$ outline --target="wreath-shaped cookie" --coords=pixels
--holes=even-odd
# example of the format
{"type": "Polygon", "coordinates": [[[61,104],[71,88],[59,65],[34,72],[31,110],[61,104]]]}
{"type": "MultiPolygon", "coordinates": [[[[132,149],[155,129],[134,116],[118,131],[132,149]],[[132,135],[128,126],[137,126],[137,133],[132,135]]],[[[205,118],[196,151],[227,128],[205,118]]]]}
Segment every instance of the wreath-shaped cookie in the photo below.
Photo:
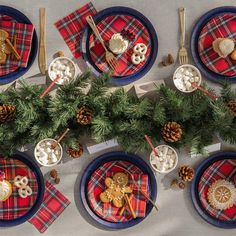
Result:
{"type": "Polygon", "coordinates": [[[123,206],[124,206],[125,202],[125,194],[132,193],[132,189],[128,186],[127,187],[128,181],[128,176],[124,173],[120,172],[116,172],[118,173],[114,174],[113,178],[107,177],[105,180],[105,184],[107,188],[106,187],[105,191],[100,194],[100,199],[103,203],[107,203],[112,202],[114,206],[119,208],[123,206]]]}

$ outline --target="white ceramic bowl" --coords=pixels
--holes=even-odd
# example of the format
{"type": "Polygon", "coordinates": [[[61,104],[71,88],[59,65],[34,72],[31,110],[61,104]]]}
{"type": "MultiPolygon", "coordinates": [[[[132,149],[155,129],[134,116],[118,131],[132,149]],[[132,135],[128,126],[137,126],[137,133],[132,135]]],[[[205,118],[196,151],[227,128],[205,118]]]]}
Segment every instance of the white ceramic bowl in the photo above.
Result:
{"type": "Polygon", "coordinates": [[[56,158],[58,159],[57,162],[50,164],[43,164],[39,159],[37,155],[37,149],[39,148],[40,144],[46,141],[51,141],[56,142],[56,140],[55,139],[48,138],[41,140],[36,146],[34,150],[34,155],[36,160],[39,164],[43,166],[50,167],[57,165],[61,160],[63,155],[63,150],[61,145],[60,144],[59,142],[58,146],[60,150],[60,155],[56,158]]]}
{"type": "Polygon", "coordinates": [[[170,147],[172,146],[167,145],[163,144],[165,145],[160,145],[155,148],[155,150],[157,150],[158,152],[159,148],[161,148],[165,146],[172,150],[174,152],[175,156],[175,162],[172,168],[169,169],[165,171],[162,171],[156,168],[157,167],[153,165],[152,161],[153,159],[151,158],[158,158],[160,157],[156,157],[153,151],[151,152],[150,157],[150,163],[152,167],[155,171],[159,173],[164,174],[168,173],[174,170],[176,167],[178,163],[178,155],[174,148],[170,147]]]}
{"type": "Polygon", "coordinates": [[[185,64],[180,66],[175,70],[173,77],[173,81],[175,85],[176,88],[180,91],[186,93],[190,93],[196,90],[198,88],[194,88],[194,86],[191,90],[185,91],[178,87],[178,83],[176,83],[177,79],[176,78],[176,74],[180,72],[178,71],[182,68],[190,68],[195,71],[196,71],[197,74],[199,78],[199,82],[198,80],[197,85],[201,86],[200,85],[202,80],[202,78],[201,74],[197,67],[194,66],[189,64],[185,64]]]}
{"type": "MultiPolygon", "coordinates": [[[[53,65],[56,61],[60,61],[61,59],[61,61],[66,60],[69,64],[70,62],[71,67],[75,68],[74,69],[74,74],[72,76],[73,79],[77,74],[77,69],[75,64],[72,60],[67,57],[58,57],[56,58],[51,62],[49,66],[48,71],[49,78],[53,81],[55,81],[53,80],[55,79],[50,76],[52,71],[52,67],[53,65]]],[[[60,80],[55,83],[59,85],[61,85],[65,83],[60,81],[62,80],[60,80]]]]}

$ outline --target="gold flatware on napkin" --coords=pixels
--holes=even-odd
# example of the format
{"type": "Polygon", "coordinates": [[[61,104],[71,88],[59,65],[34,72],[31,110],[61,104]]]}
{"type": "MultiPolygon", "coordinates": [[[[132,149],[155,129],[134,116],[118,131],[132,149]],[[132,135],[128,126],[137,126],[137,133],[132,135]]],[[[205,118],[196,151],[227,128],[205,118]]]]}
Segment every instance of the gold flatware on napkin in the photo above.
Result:
{"type": "Polygon", "coordinates": [[[39,54],[38,58],[39,62],[39,68],[42,74],[45,74],[46,72],[46,53],[45,36],[45,17],[46,19],[45,12],[46,12],[45,8],[41,8],[39,9],[40,19],[40,35],[39,50],[39,54]]]}
{"type": "Polygon", "coordinates": [[[114,53],[109,52],[105,45],[104,41],[101,36],[95,23],[91,15],[90,15],[86,17],[86,20],[89,25],[93,31],[97,38],[100,42],[105,50],[105,58],[111,69],[114,71],[117,64],[117,62],[116,57],[112,54],[114,53]]]}
{"type": "Polygon", "coordinates": [[[180,42],[179,59],[179,63],[182,64],[187,64],[188,62],[188,55],[187,51],[185,47],[185,11],[186,9],[182,7],[180,8],[179,9],[180,24],[181,36],[180,42]]]}

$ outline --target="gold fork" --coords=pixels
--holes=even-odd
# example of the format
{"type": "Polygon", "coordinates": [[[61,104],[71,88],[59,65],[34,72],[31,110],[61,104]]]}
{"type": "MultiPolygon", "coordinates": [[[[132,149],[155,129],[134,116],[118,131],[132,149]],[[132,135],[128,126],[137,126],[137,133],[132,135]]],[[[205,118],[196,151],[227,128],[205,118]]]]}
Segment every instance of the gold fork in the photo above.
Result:
{"type": "Polygon", "coordinates": [[[103,47],[105,51],[105,58],[111,69],[114,71],[117,64],[117,61],[115,56],[110,52],[108,50],[105,45],[104,41],[101,36],[95,23],[91,15],[90,15],[86,17],[86,20],[87,22],[90,26],[97,38],[99,40],[103,47]]]}
{"type": "Polygon", "coordinates": [[[179,52],[179,63],[182,64],[187,64],[188,62],[188,55],[187,51],[185,47],[185,8],[182,7],[180,8],[179,9],[180,24],[181,34],[180,47],[181,45],[179,52]]]}

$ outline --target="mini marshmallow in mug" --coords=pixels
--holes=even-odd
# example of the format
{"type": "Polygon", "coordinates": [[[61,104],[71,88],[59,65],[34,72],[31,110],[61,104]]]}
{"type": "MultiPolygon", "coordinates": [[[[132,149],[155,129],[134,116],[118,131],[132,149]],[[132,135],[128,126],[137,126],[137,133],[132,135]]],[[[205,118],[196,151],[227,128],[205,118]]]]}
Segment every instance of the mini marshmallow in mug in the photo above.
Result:
{"type": "Polygon", "coordinates": [[[185,64],[177,68],[173,76],[173,80],[176,87],[176,88],[182,92],[189,93],[194,91],[198,88],[195,88],[193,85],[192,87],[192,83],[197,83],[195,84],[200,85],[201,83],[201,74],[199,70],[194,66],[189,64],[185,64]]]}
{"type": "Polygon", "coordinates": [[[36,146],[34,152],[35,157],[38,163],[44,166],[53,166],[60,162],[60,159],[61,161],[63,151],[61,146],[58,142],[55,148],[52,148],[52,145],[55,144],[56,140],[48,138],[48,139],[41,140],[36,146]]]}
{"type": "Polygon", "coordinates": [[[167,145],[160,145],[155,148],[155,149],[157,152],[158,156],[155,155],[153,151],[152,152],[150,155],[150,163],[154,170],[155,170],[160,173],[168,173],[175,169],[176,165],[177,167],[178,160],[178,156],[175,150],[171,147],[167,145]]]}
{"type": "Polygon", "coordinates": [[[66,83],[64,82],[68,82],[76,76],[76,67],[73,61],[70,59],[66,57],[60,57],[56,58],[50,63],[48,73],[51,80],[54,81],[59,75],[60,79],[55,83],[60,85],[66,83]]]}

